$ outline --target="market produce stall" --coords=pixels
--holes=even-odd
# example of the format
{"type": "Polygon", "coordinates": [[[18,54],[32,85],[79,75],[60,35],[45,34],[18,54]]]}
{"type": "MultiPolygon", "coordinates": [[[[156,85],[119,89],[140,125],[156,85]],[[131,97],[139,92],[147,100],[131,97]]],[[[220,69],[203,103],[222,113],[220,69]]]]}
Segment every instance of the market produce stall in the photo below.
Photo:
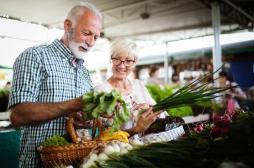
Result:
{"type": "Polygon", "coordinates": [[[113,168],[126,167],[151,167],[155,168],[160,167],[160,168],[175,167],[193,167],[197,168],[206,167],[210,168],[219,167],[253,167],[254,165],[253,159],[254,153],[253,143],[254,141],[254,115],[250,112],[243,112],[239,111],[230,116],[227,112],[223,115],[215,115],[213,118],[213,122],[204,124],[202,126],[202,130],[194,129],[184,130],[187,132],[182,136],[178,136],[178,138],[164,141],[162,138],[156,142],[151,138],[149,143],[126,143],[119,139],[112,140],[109,142],[101,146],[102,148],[92,150],[88,155],[81,160],[79,164],[67,167],[87,168],[92,167],[105,168],[109,167],[113,168]]]}
{"type": "MultiPolygon", "coordinates": [[[[170,157],[177,158],[173,152],[169,150],[164,151],[168,146],[162,147],[166,144],[173,145],[187,141],[187,147],[190,140],[182,140],[181,136],[193,137],[188,135],[192,129],[198,132],[202,132],[204,124],[194,125],[194,128],[186,125],[181,117],[167,117],[162,119],[158,119],[144,132],[131,137],[127,132],[120,130],[122,124],[129,120],[130,114],[128,106],[123,100],[121,96],[117,91],[114,90],[108,93],[92,91],[83,95],[83,99],[86,105],[83,110],[85,120],[92,121],[92,141],[86,134],[78,135],[70,116],[67,122],[67,135],[58,135],[51,137],[42,143],[38,148],[44,167],[66,166],[71,165],[77,167],[111,167],[106,160],[115,160],[114,164],[119,166],[125,162],[121,160],[121,156],[127,156],[127,166],[121,166],[127,168],[129,163],[131,167],[157,167],[153,161],[148,161],[151,159],[156,159],[156,157],[165,154],[170,154],[170,157]],[[157,143],[163,148],[151,150],[159,153],[155,154],[148,152],[150,147],[157,143]],[[81,157],[72,159],[75,152],[77,157],[81,152],[81,157]],[[53,154],[57,149],[60,149],[57,154],[53,154]],[[141,158],[147,155],[149,158],[141,158]],[[133,151],[136,155],[131,155],[133,151]],[[180,138],[179,141],[173,141],[180,138]],[[68,152],[71,147],[72,151],[68,152]],[[165,152],[160,153],[160,150],[165,152]],[[139,151],[143,154],[138,154],[139,151]],[[96,129],[98,131],[96,136],[96,129]]],[[[153,111],[162,111],[174,108],[193,105],[198,105],[202,102],[207,102],[218,96],[217,94],[232,88],[228,87],[215,88],[210,86],[208,82],[203,82],[208,76],[213,74],[208,74],[201,78],[196,80],[181,88],[172,94],[160,100],[152,107],[153,111]]],[[[187,155],[191,163],[192,158],[188,156],[197,150],[195,146],[195,140],[189,144],[194,145],[190,150],[192,151],[187,155]]],[[[144,111],[136,111],[136,115],[142,115],[144,111]]],[[[231,110],[229,117],[234,117],[231,110]]],[[[158,164],[167,165],[165,161],[158,164]]],[[[186,151],[182,150],[181,156],[186,151]]],[[[232,120],[229,118],[228,123],[232,120]]],[[[174,148],[173,151],[178,152],[174,148]]]]}
{"type": "MultiPolygon", "coordinates": [[[[252,167],[253,163],[250,158],[253,157],[253,114],[240,111],[229,111],[223,107],[210,102],[217,94],[230,88],[214,88],[208,87],[208,83],[200,83],[205,78],[201,78],[160,99],[153,107],[153,111],[162,111],[175,108],[175,111],[181,111],[176,108],[185,108],[199,105],[205,109],[209,108],[208,112],[212,110],[204,120],[204,114],[195,116],[187,122],[189,116],[182,117],[171,115],[164,118],[159,118],[145,131],[136,136],[131,137],[127,132],[120,130],[120,126],[129,119],[129,111],[128,106],[117,91],[113,91],[109,93],[100,92],[89,92],[84,95],[83,99],[86,104],[83,110],[85,120],[92,121],[92,137],[87,136],[86,132],[80,136],[80,132],[74,127],[72,116],[69,116],[66,126],[67,135],[56,135],[43,142],[38,148],[43,167],[91,167],[197,167],[216,167],[226,164],[237,164],[252,167]],[[198,118],[193,122],[194,117],[198,118]]],[[[4,159],[4,165],[10,165],[8,159],[14,159],[12,167],[16,167],[18,162],[18,153],[20,130],[15,130],[7,135],[2,134],[6,138],[11,135],[12,142],[8,139],[3,140],[5,147],[0,151],[6,151],[4,159]],[[8,155],[8,151],[11,151],[11,155],[8,155]],[[12,151],[12,147],[16,149],[12,151]]],[[[138,116],[144,111],[137,111],[138,116]]]]}
{"type": "Polygon", "coordinates": [[[199,133],[191,131],[183,137],[177,140],[164,143],[153,143],[149,145],[137,146],[125,154],[120,155],[116,153],[107,156],[108,159],[102,160],[99,159],[93,162],[93,167],[112,167],[110,168],[118,167],[151,167],[155,168],[160,167],[160,168],[177,167],[186,167],[201,168],[206,167],[210,168],[219,167],[253,167],[254,165],[253,159],[254,153],[254,124],[254,117],[253,113],[238,113],[228,120],[220,119],[221,120],[216,119],[214,123],[207,124],[202,132],[199,133]]]}

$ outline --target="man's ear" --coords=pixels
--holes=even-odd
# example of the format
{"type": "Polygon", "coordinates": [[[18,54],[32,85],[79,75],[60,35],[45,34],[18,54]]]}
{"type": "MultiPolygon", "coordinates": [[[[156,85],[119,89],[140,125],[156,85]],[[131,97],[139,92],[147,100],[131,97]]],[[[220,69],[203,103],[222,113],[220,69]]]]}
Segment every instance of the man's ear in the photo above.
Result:
{"type": "Polygon", "coordinates": [[[68,32],[71,30],[72,26],[72,22],[68,19],[67,18],[64,22],[64,29],[67,33],[68,32]]]}

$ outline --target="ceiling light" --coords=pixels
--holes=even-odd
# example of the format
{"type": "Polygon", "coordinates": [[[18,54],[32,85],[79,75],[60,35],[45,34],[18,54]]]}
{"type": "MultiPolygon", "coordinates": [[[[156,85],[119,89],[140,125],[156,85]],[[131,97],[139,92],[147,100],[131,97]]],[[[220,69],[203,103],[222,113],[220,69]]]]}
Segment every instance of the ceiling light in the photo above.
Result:
{"type": "Polygon", "coordinates": [[[140,14],[140,17],[145,20],[145,19],[149,19],[150,18],[150,14],[148,12],[144,12],[140,14]]]}

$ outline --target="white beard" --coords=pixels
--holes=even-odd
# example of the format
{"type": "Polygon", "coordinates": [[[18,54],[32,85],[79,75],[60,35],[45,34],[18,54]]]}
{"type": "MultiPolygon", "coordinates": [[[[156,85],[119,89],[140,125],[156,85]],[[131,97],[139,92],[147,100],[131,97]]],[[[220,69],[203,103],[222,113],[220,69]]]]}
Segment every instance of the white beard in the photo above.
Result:
{"type": "Polygon", "coordinates": [[[69,48],[73,54],[73,56],[79,59],[83,59],[85,55],[86,55],[90,48],[85,44],[83,43],[76,43],[75,41],[71,40],[69,40],[69,48]],[[79,48],[81,46],[87,50],[88,51],[80,51],[79,48]]]}

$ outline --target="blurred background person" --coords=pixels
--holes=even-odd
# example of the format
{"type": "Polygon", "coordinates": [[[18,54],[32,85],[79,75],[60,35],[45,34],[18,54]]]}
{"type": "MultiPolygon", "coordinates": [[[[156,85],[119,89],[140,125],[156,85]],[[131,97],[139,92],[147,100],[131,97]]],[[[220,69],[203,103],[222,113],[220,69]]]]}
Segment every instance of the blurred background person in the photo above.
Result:
{"type": "Polygon", "coordinates": [[[162,83],[160,79],[159,78],[159,67],[157,66],[152,66],[151,68],[150,66],[149,73],[149,78],[147,79],[147,83],[145,84],[149,84],[148,85],[150,84],[157,85],[162,85],[162,83]]]}
{"type": "Polygon", "coordinates": [[[226,91],[225,92],[223,101],[224,105],[225,103],[226,109],[229,115],[233,115],[234,114],[236,109],[240,109],[240,107],[239,102],[244,99],[247,99],[247,97],[243,90],[242,90],[236,82],[234,82],[232,75],[223,70],[219,74],[219,86],[222,87],[234,87],[226,91]]]}
{"type": "Polygon", "coordinates": [[[225,71],[221,71],[219,74],[219,86],[223,87],[228,86],[235,86],[235,87],[227,91],[227,94],[229,94],[233,97],[244,99],[248,98],[247,97],[245,93],[235,81],[234,83],[233,76],[225,71]]]}
{"type": "Polygon", "coordinates": [[[170,85],[174,88],[176,88],[181,86],[179,76],[177,73],[173,73],[171,77],[172,84],[170,85]]]}

